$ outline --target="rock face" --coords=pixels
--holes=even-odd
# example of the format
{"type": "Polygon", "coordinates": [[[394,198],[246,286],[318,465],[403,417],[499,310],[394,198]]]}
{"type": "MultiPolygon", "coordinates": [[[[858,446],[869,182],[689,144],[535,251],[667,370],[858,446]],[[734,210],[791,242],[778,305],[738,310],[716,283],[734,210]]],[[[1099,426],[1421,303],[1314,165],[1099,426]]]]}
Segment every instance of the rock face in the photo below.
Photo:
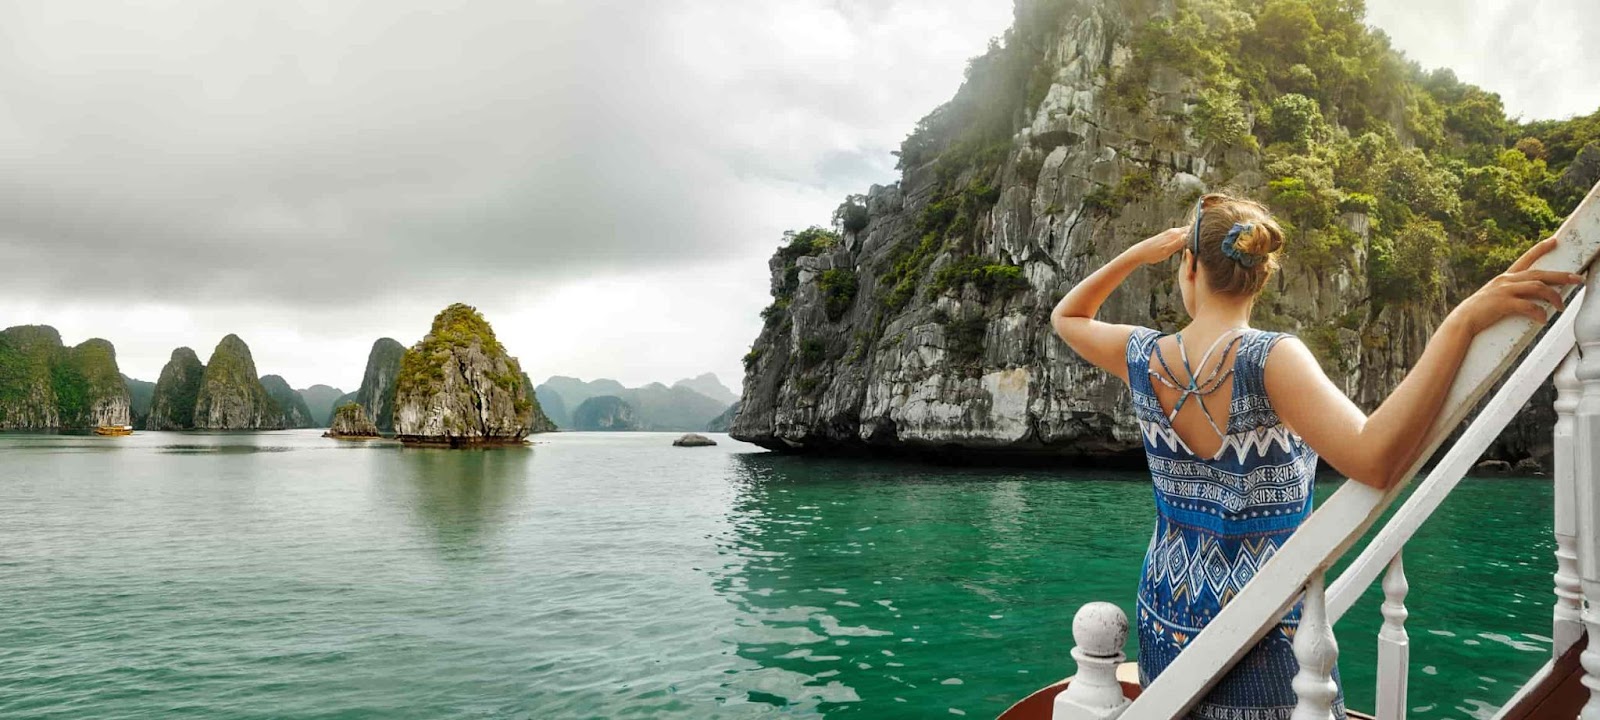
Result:
{"type": "Polygon", "coordinates": [[[68,350],[65,359],[55,370],[53,380],[61,415],[60,426],[71,428],[93,427],[103,425],[132,425],[131,398],[117,366],[114,347],[109,341],[97,338],[86,341],[68,350]]]}
{"type": "Polygon", "coordinates": [[[282,413],[260,381],[248,346],[237,335],[229,334],[219,343],[205,367],[195,402],[193,420],[195,429],[228,430],[276,429],[284,427],[282,413]]]}
{"type": "Polygon", "coordinates": [[[376,426],[367,416],[364,409],[359,404],[350,403],[339,407],[331,418],[329,429],[323,436],[337,438],[376,438],[381,436],[376,426]]]}
{"type": "MultiPolygon", "coordinates": [[[[1138,56],[1134,32],[1173,12],[1171,3],[1021,1],[1006,46],[1029,49],[986,64],[976,60],[958,97],[929,116],[902,148],[903,176],[894,186],[875,186],[841,206],[840,232],[797,233],[769,262],[774,300],[750,352],[733,437],[773,449],[828,453],[875,451],[991,453],[1007,455],[1139,459],[1141,441],[1124,383],[1083,361],[1054,335],[1047,318],[1066,290],[1129,246],[1181,221],[1202,191],[1226,187],[1270,201],[1268,182],[1289,171],[1268,165],[1269,151],[1296,158],[1286,145],[1258,146],[1245,113],[1243,142],[1205,141],[1195,127],[1210,89],[1156,60],[1145,65],[1145,77],[1128,72],[1138,56]],[[989,96],[1002,98],[992,114],[1004,126],[990,145],[978,126],[946,127],[943,119],[981,114],[989,96]],[[1023,57],[1019,91],[1006,96],[994,69],[1008,57],[1023,57]]],[[[1370,412],[1415,361],[1458,290],[1446,286],[1440,298],[1376,304],[1373,280],[1379,223],[1361,202],[1334,202],[1317,236],[1348,243],[1320,258],[1302,230],[1291,234],[1285,266],[1255,306],[1257,327],[1293,332],[1306,341],[1337,385],[1370,412]]],[[[1186,321],[1171,265],[1136,271],[1100,310],[1106,321],[1150,326],[1170,332],[1186,321]]],[[[1512,427],[1524,426],[1548,448],[1550,425],[1524,415],[1512,427]]],[[[1398,148],[1396,167],[1423,154],[1398,148]]]]}
{"type": "Polygon", "coordinates": [[[104,339],[92,339],[70,348],[64,347],[56,330],[48,326],[17,326],[0,331],[0,429],[88,428],[98,425],[126,425],[131,423],[130,396],[117,367],[114,348],[104,339]]]}
{"type": "Polygon", "coordinates": [[[185,430],[194,428],[195,401],[199,393],[205,368],[191,348],[181,347],[174,350],[159,377],[153,393],[149,415],[146,421],[146,428],[150,430],[185,430]]]}
{"type": "Polygon", "coordinates": [[[300,389],[296,391],[307,407],[311,414],[313,426],[325,427],[330,424],[335,402],[344,395],[343,390],[318,383],[308,388],[300,389]]]}
{"type": "Polygon", "coordinates": [[[265,375],[258,380],[279,411],[281,419],[281,428],[308,428],[316,426],[312,413],[301,396],[279,375],[265,375]]]}
{"type": "Polygon", "coordinates": [[[355,396],[355,402],[360,403],[381,431],[388,432],[395,430],[394,407],[397,387],[396,383],[405,349],[398,341],[385,337],[375,341],[370,351],[362,383],[355,396]]]}
{"type": "Polygon", "coordinates": [[[154,395],[155,383],[136,379],[123,375],[122,379],[129,393],[132,418],[131,424],[137,429],[145,429],[154,395]]]}
{"type": "Polygon", "coordinates": [[[558,427],[551,417],[546,413],[536,392],[535,387],[525,371],[521,376],[526,399],[530,405],[529,434],[557,431],[558,427]]]}
{"type": "Polygon", "coordinates": [[[430,333],[403,354],[396,384],[394,414],[396,435],[404,442],[457,446],[521,442],[534,424],[532,394],[524,387],[521,367],[496,339],[491,327],[473,307],[457,303],[443,310],[434,320],[430,333]]]}
{"type": "Polygon", "coordinates": [[[620,397],[603,395],[586,399],[574,410],[572,416],[573,428],[582,431],[629,431],[639,429],[635,409],[620,397]]]}

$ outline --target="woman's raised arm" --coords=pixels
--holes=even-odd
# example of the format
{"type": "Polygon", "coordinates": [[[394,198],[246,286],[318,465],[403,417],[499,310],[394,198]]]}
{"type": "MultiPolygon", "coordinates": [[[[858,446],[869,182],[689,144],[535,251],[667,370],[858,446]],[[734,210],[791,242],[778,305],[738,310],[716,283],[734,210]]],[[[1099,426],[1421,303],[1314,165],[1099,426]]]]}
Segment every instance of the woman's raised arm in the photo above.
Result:
{"type": "Polygon", "coordinates": [[[1100,307],[1109,296],[1130,274],[1143,265],[1162,262],[1183,249],[1188,232],[1187,228],[1172,228],[1134,245],[1075,285],[1058,303],[1051,315],[1052,326],[1060,337],[1078,354],[1093,364],[1125,381],[1127,377],[1125,350],[1133,327],[1094,320],[1100,307]]]}
{"type": "Polygon", "coordinates": [[[1307,348],[1294,338],[1275,345],[1264,370],[1267,392],[1279,417],[1338,471],[1355,480],[1384,490],[1393,485],[1421,454],[1426,434],[1439,412],[1475,334],[1509,316],[1522,314],[1543,323],[1549,318],[1541,301],[1560,310],[1563,300],[1553,286],[1582,283],[1582,276],[1564,272],[1528,270],[1535,261],[1555,247],[1554,237],[1534,245],[1510,267],[1454,309],[1435,332],[1415,366],[1369,418],[1329,380],[1307,348]]]}

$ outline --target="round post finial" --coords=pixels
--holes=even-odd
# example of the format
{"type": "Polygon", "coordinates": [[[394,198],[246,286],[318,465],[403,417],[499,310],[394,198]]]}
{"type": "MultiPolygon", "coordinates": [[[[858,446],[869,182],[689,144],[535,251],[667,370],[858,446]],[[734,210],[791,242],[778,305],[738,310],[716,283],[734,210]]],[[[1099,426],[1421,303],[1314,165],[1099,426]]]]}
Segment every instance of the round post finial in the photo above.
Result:
{"type": "Polygon", "coordinates": [[[1078,665],[1078,672],[1063,691],[1055,697],[1052,720],[1109,720],[1120,715],[1129,703],[1116,676],[1116,668],[1125,658],[1123,648],[1128,636],[1129,627],[1127,617],[1118,606],[1106,602],[1092,602],[1083,606],[1074,616],[1072,630],[1075,646],[1071,652],[1078,665]]]}

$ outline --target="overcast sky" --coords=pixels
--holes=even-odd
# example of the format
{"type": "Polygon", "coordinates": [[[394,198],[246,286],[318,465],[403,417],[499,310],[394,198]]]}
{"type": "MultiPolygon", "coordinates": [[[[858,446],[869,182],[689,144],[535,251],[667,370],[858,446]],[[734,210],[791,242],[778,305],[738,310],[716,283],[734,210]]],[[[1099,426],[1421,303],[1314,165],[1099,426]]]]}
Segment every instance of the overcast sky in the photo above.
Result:
{"type": "MultiPolygon", "coordinates": [[[[323,382],[354,390],[372,340],[385,334],[409,345],[423,336],[435,312],[454,300],[478,305],[531,376],[613,377],[631,386],[714,371],[734,390],[768,290],[767,261],[783,230],[824,223],[843,195],[895,180],[893,151],[915,121],[955,91],[964,63],[1010,23],[1010,1],[697,0],[440,2],[436,0],[176,0],[136,4],[22,0],[0,7],[0,325],[51,323],[71,344],[96,335],[114,341],[124,373],[153,381],[174,346],[189,345],[205,359],[222,335],[234,331],[251,345],[259,372],[282,374],[295,388],[323,382]]],[[[1414,58],[1501,93],[1512,113],[1532,118],[1588,113],[1600,102],[1600,12],[1591,0],[1369,0],[1370,18],[1414,58]]]]}

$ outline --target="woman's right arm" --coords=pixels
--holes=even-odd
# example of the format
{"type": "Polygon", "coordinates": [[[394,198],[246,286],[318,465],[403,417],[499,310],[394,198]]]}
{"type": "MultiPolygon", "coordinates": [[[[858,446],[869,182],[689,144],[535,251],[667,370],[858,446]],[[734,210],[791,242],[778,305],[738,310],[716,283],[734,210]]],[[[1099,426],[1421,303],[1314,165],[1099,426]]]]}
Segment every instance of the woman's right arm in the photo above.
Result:
{"type": "Polygon", "coordinates": [[[1385,490],[1400,480],[1424,449],[1426,431],[1437,418],[1474,336],[1510,315],[1524,315],[1544,324],[1548,312],[1536,301],[1542,301],[1557,309],[1564,307],[1561,296],[1552,286],[1582,283],[1583,277],[1570,273],[1527,269],[1538,259],[1555,247],[1554,237],[1534,245],[1503,274],[1495,278],[1451,312],[1430,339],[1416,365],[1369,418],[1330,381],[1304,344],[1293,338],[1279,343],[1271,353],[1264,372],[1267,392],[1279,417],[1337,470],[1356,481],[1385,490]]]}

